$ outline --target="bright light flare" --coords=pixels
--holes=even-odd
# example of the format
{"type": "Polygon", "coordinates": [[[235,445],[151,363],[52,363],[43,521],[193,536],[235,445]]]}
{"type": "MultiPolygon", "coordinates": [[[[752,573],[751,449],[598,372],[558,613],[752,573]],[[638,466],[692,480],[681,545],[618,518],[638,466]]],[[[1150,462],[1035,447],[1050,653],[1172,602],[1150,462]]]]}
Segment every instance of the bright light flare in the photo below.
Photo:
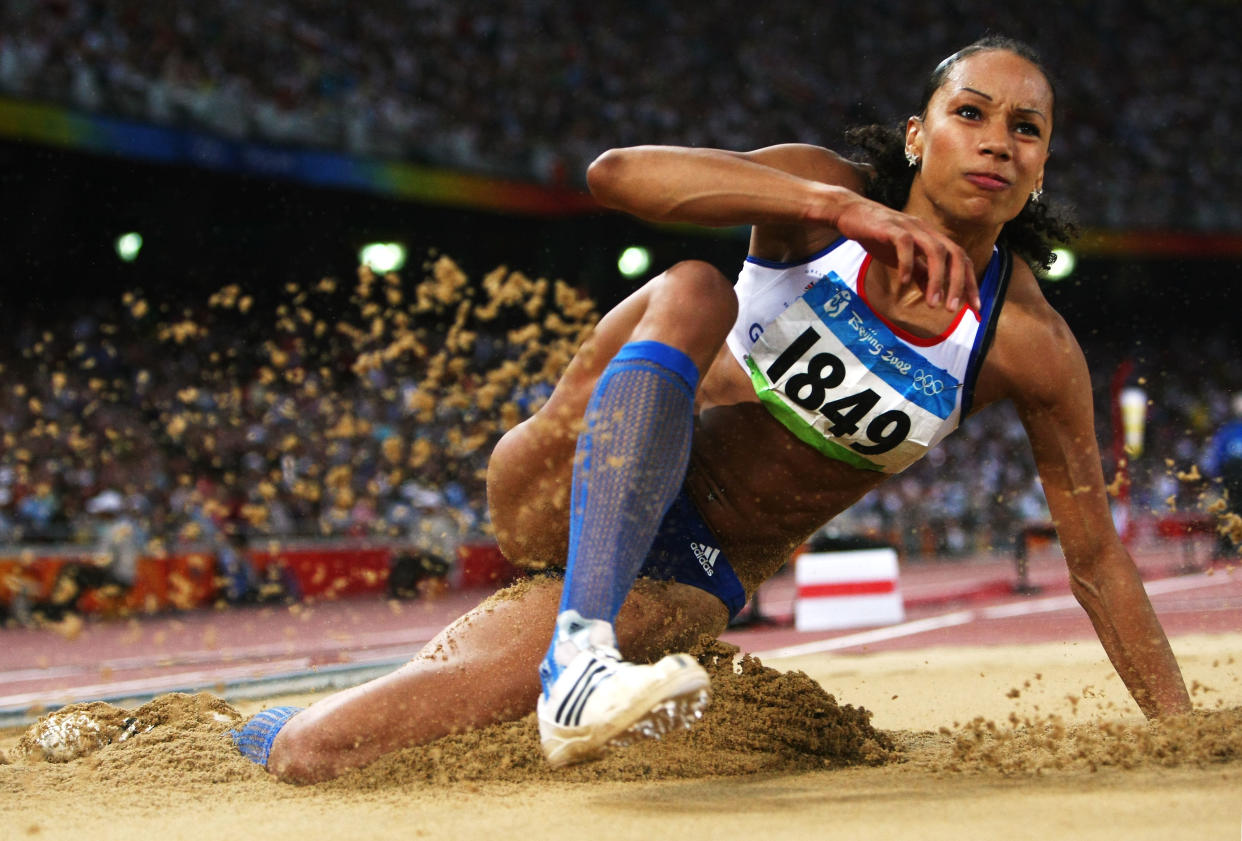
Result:
{"type": "Polygon", "coordinates": [[[1063,280],[1070,276],[1076,267],[1077,259],[1073,251],[1065,248],[1056,248],[1052,251],[1056,258],[1051,267],[1041,272],[1041,276],[1050,281],[1058,281],[1063,280]]]}
{"type": "Polygon", "coordinates": [[[143,243],[143,237],[138,232],[127,232],[116,239],[114,245],[117,256],[123,261],[129,263],[137,259],[141,250],[143,243]]]}
{"type": "Polygon", "coordinates": [[[643,275],[651,266],[651,255],[647,248],[639,246],[629,246],[622,251],[617,262],[619,272],[626,278],[633,278],[643,275]]]}
{"type": "Polygon", "coordinates": [[[364,246],[359,253],[360,262],[369,267],[372,271],[383,274],[400,270],[406,264],[407,252],[405,246],[399,243],[388,242],[390,243],[370,243],[364,246]]]}

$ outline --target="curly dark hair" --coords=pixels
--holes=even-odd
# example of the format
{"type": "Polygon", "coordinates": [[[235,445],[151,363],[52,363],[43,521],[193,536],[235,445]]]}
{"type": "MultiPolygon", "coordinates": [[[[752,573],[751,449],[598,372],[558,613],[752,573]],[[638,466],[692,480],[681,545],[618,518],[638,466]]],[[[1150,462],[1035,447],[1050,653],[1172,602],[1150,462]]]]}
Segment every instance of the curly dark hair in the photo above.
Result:
{"type": "MultiPolygon", "coordinates": [[[[850,128],[845,139],[860,150],[853,160],[872,166],[873,174],[867,188],[867,196],[894,209],[902,209],[906,204],[916,170],[907,163],[905,156],[905,126],[903,122],[895,126],[875,124],[850,128]]],[[[1065,211],[1045,201],[1028,201],[1018,215],[1004,225],[998,240],[1036,267],[1049,268],[1055,259],[1052,245],[1069,243],[1077,234],[1077,228],[1065,211]]],[[[932,96],[939,89],[951,67],[965,57],[979,52],[1002,50],[1014,53],[1034,64],[1046,78],[1055,98],[1055,85],[1036,52],[1028,45],[1008,37],[988,36],[960,50],[942,61],[930,75],[924,90],[918,113],[923,115],[932,96]]]]}

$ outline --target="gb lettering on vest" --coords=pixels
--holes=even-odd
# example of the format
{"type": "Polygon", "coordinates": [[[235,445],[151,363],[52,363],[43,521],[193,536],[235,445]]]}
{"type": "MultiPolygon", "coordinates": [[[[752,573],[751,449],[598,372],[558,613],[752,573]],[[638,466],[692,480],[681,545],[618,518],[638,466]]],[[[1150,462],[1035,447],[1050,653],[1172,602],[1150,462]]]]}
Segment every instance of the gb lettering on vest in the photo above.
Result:
{"type": "Polygon", "coordinates": [[[961,383],[948,372],[932,363],[899,337],[832,271],[764,328],[746,361],[756,392],[769,411],[798,437],[826,455],[864,469],[896,473],[921,456],[937,440],[946,420],[955,411],[961,383]]]}

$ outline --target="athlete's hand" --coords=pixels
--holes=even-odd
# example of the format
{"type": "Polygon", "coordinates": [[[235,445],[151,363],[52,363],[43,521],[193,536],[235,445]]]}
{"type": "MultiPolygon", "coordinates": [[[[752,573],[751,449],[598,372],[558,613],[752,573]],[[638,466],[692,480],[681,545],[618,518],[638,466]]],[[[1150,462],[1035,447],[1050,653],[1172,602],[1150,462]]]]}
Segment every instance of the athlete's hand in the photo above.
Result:
{"type": "Polygon", "coordinates": [[[835,227],[843,235],[862,244],[864,248],[882,262],[897,269],[899,284],[915,283],[922,286],[929,306],[942,306],[951,311],[957,311],[965,301],[977,311],[981,307],[973,263],[961,247],[920,219],[891,209],[881,204],[858,196],[856,201],[849,201],[837,216],[835,227]]]}

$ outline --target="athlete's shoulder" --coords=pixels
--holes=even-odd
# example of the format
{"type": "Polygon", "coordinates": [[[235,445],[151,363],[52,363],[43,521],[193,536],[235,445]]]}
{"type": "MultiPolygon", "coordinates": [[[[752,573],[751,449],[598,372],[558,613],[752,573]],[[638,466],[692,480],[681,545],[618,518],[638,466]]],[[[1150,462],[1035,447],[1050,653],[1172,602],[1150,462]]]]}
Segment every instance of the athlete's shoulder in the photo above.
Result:
{"type": "Polygon", "coordinates": [[[743,157],[806,179],[844,187],[861,193],[865,188],[870,172],[870,167],[848,159],[826,147],[801,143],[785,143],[741,153],[743,157]]]}
{"type": "Polygon", "coordinates": [[[1046,299],[1030,266],[1018,255],[1012,255],[1011,271],[1004,304],[998,329],[1004,329],[1006,339],[1015,342],[1038,342],[1071,338],[1065,321],[1046,299]]]}
{"type": "Polygon", "coordinates": [[[1085,365],[1078,343],[1065,320],[1046,299],[1031,268],[1015,254],[1010,279],[997,321],[993,342],[980,375],[975,404],[977,408],[1002,399],[1049,401],[1055,399],[1056,389],[1072,385],[1090,385],[1074,382],[1085,375],[1085,365]]]}

